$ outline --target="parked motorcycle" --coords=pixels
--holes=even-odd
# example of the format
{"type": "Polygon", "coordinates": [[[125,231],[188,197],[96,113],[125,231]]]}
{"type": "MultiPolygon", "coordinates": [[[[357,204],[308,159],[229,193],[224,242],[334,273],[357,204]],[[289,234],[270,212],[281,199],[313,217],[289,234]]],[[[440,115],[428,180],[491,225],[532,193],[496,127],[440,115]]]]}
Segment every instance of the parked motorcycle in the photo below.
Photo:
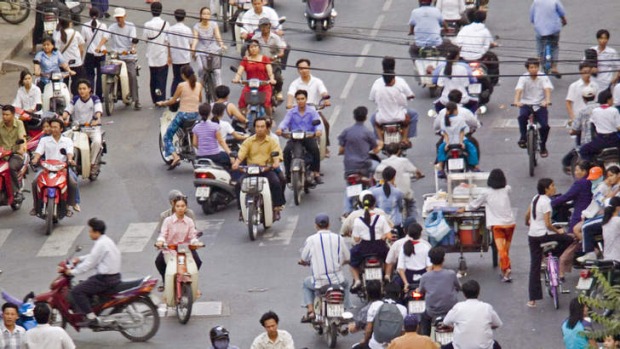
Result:
{"type": "Polygon", "coordinates": [[[437,98],[441,93],[441,89],[433,81],[433,72],[439,64],[445,61],[445,57],[443,57],[438,49],[434,47],[430,47],[428,48],[421,48],[417,57],[412,57],[415,71],[414,72],[418,80],[418,84],[424,88],[429,88],[429,93],[431,98],[437,98]]]}
{"type": "Polygon", "coordinates": [[[0,17],[10,24],[20,24],[28,18],[30,11],[30,5],[28,0],[4,0],[0,2],[0,17]]]}
{"type": "MultiPolygon", "coordinates": [[[[100,173],[100,165],[106,164],[102,160],[103,154],[107,153],[107,148],[105,140],[105,131],[101,132],[102,143],[101,148],[94,162],[94,163],[98,165],[95,169],[90,168],[93,161],[91,161],[91,142],[87,133],[83,132],[83,128],[85,130],[92,127],[88,123],[78,124],[76,123],[63,133],[64,136],[72,139],[74,146],[74,160],[76,164],[76,174],[85,179],[87,178],[91,181],[95,181],[100,173]]],[[[96,128],[101,126],[92,126],[96,128]]]]}
{"type": "MultiPolygon", "coordinates": [[[[176,153],[180,156],[181,160],[189,162],[194,166],[196,158],[195,151],[192,142],[192,133],[191,131],[196,121],[195,119],[190,121],[185,121],[177,131],[173,138],[173,143],[176,153]]],[[[176,110],[171,112],[170,108],[165,110],[160,118],[159,148],[161,156],[166,165],[170,165],[172,162],[172,156],[166,156],[165,153],[164,136],[170,124],[176,115],[176,110]]]]}
{"type": "Polygon", "coordinates": [[[352,321],[354,315],[349,312],[344,311],[344,288],[339,285],[326,285],[317,290],[314,302],[315,317],[310,324],[318,334],[326,336],[327,344],[329,348],[335,348],[337,343],[338,336],[344,336],[348,334],[348,323],[352,321]]]}
{"type": "Polygon", "coordinates": [[[216,164],[211,159],[198,159],[195,164],[194,177],[195,196],[198,204],[201,205],[202,209],[205,214],[212,214],[218,211],[222,210],[236,199],[235,190],[235,186],[228,170],[216,164]]]}
{"type": "Polygon", "coordinates": [[[335,23],[335,19],[337,16],[337,12],[334,7],[334,0],[302,0],[307,3],[304,15],[307,19],[309,28],[315,32],[315,36],[318,41],[322,40],[325,36],[327,31],[333,27],[335,23]]]}
{"type": "MultiPolygon", "coordinates": [[[[9,158],[13,153],[11,149],[5,149],[0,146],[0,206],[10,206],[15,211],[20,209],[24,199],[23,195],[16,195],[13,191],[12,179],[9,166],[9,158]]],[[[29,160],[28,153],[23,154],[24,160],[24,164],[18,175],[18,186],[21,190],[23,187],[23,183],[29,160]]],[[[23,139],[17,143],[19,144],[23,144],[23,139]]]]}
{"type": "MultiPolygon", "coordinates": [[[[127,54],[126,52],[103,51],[106,56],[105,61],[101,63],[102,81],[104,104],[106,115],[111,116],[114,111],[115,102],[121,101],[127,106],[132,103],[127,67],[126,63],[118,57],[127,54]]],[[[139,71],[141,66],[136,66],[137,74],[139,71]]]]}
{"type": "Polygon", "coordinates": [[[170,245],[164,244],[163,249],[169,252],[165,254],[166,264],[164,297],[167,307],[176,307],[176,313],[178,320],[181,324],[185,324],[190,320],[194,300],[198,299],[198,269],[191,252],[205,245],[201,243],[194,245],[181,244],[177,245],[170,245]]]}
{"type": "MultiPolygon", "coordinates": [[[[53,225],[62,219],[67,216],[68,208],[68,176],[67,163],[59,160],[45,160],[40,162],[43,171],[38,177],[36,185],[36,191],[32,194],[37,196],[38,205],[35,207],[36,215],[46,221],[45,235],[50,235],[53,229],[53,225]]],[[[66,149],[61,149],[61,154],[66,155],[66,149]]]]}
{"type": "MultiPolygon", "coordinates": [[[[243,221],[247,226],[250,239],[254,241],[258,233],[258,227],[261,223],[265,229],[268,229],[274,222],[274,218],[273,206],[268,179],[259,175],[263,172],[270,171],[271,167],[264,167],[253,165],[241,166],[240,168],[244,169],[247,175],[242,181],[240,194],[241,210],[243,221]]],[[[278,152],[274,152],[270,156],[275,157],[279,156],[278,152]]]]}
{"type": "Polygon", "coordinates": [[[45,85],[42,96],[42,111],[52,111],[58,115],[62,115],[66,107],[71,101],[71,97],[70,90],[64,82],[64,78],[68,77],[70,73],[64,72],[57,72],[49,74],[42,74],[42,75],[50,78],[50,82],[45,85]]]}

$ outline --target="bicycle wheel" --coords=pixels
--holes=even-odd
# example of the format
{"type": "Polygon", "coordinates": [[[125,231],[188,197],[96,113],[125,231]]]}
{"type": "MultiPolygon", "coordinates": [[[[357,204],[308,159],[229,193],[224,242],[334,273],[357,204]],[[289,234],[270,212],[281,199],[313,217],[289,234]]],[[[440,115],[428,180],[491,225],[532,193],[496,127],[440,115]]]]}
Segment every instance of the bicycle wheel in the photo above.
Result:
{"type": "Polygon", "coordinates": [[[553,300],[554,306],[555,310],[559,309],[559,299],[558,286],[551,286],[551,296],[553,300]]]}
{"type": "Polygon", "coordinates": [[[212,70],[207,73],[208,78],[205,86],[206,90],[205,92],[206,94],[206,99],[207,103],[211,103],[215,102],[217,98],[215,94],[215,88],[214,75],[213,77],[214,73],[212,70]]]}
{"type": "Polygon", "coordinates": [[[527,132],[527,147],[529,162],[529,173],[530,177],[533,177],[536,164],[536,130],[533,128],[529,128],[527,132]]]}
{"type": "Polygon", "coordinates": [[[5,10],[0,11],[0,16],[7,22],[11,24],[20,24],[28,18],[30,11],[30,5],[28,0],[5,0],[6,8],[5,10]]]}

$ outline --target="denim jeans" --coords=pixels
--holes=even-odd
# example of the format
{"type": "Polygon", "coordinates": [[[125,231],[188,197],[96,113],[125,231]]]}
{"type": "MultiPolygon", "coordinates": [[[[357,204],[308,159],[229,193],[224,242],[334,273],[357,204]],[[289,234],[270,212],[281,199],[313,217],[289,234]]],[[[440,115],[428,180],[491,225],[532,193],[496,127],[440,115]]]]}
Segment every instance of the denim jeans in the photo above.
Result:
{"type": "Polygon", "coordinates": [[[557,62],[559,54],[559,46],[560,32],[550,35],[545,36],[541,36],[536,33],[536,46],[538,54],[540,58],[544,58],[545,54],[544,49],[545,51],[545,46],[549,41],[551,48],[551,53],[552,63],[557,62]]]}
{"type": "Polygon", "coordinates": [[[165,156],[171,156],[175,151],[173,143],[173,138],[176,133],[183,123],[184,121],[195,120],[199,117],[197,112],[178,112],[174,119],[170,124],[164,136],[165,156]]]}
{"type": "MultiPolygon", "coordinates": [[[[310,304],[314,304],[315,295],[317,291],[315,290],[313,282],[313,276],[309,276],[304,279],[302,288],[303,294],[303,301],[302,306],[306,306],[310,304]]],[[[351,305],[349,287],[349,283],[346,279],[340,284],[344,289],[344,305],[345,309],[350,309],[351,305]]]]}

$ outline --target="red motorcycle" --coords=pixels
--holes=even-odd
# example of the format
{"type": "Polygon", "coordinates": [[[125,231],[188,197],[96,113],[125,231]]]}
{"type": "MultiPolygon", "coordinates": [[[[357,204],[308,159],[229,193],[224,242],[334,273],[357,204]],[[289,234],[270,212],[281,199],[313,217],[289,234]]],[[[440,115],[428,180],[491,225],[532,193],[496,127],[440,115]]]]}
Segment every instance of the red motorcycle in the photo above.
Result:
{"type": "MultiPolygon", "coordinates": [[[[15,211],[20,209],[23,201],[23,197],[17,197],[13,191],[12,179],[9,166],[9,158],[13,153],[11,149],[5,149],[0,147],[0,206],[10,206],[15,211]]],[[[23,180],[28,166],[24,165],[18,175],[18,187],[23,189],[23,180]]],[[[27,154],[26,156],[26,161],[28,161],[27,154]]],[[[23,163],[27,164],[28,162],[23,163]]]]}
{"type": "Polygon", "coordinates": [[[69,210],[68,203],[68,176],[67,163],[59,160],[45,160],[40,162],[43,172],[37,177],[36,190],[32,195],[36,197],[35,204],[36,215],[46,221],[46,227],[45,234],[50,235],[53,229],[53,225],[66,216],[69,210]]]}
{"type": "MultiPolygon", "coordinates": [[[[118,331],[125,337],[134,342],[145,342],[154,336],[158,330],[160,321],[157,309],[150,297],[151,292],[157,283],[157,279],[152,279],[148,277],[130,281],[123,281],[108,293],[94,296],[91,303],[94,312],[100,320],[98,324],[89,326],[94,332],[107,331],[118,331]]],[[[50,291],[36,296],[32,299],[35,303],[40,302],[48,303],[52,310],[50,324],[63,327],[68,323],[78,331],[82,328],[79,323],[84,320],[84,315],[76,313],[72,301],[68,298],[72,285],[73,276],[68,276],[63,272],[72,267],[71,258],[59,263],[59,276],[50,284],[50,291]]]]}

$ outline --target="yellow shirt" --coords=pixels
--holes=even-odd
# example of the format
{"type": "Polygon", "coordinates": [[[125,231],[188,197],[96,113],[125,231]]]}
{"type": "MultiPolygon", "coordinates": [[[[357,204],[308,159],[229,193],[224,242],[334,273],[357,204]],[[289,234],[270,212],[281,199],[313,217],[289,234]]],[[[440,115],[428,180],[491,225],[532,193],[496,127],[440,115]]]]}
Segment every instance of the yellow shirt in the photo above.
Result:
{"type": "Polygon", "coordinates": [[[388,349],[409,349],[413,348],[418,349],[439,349],[440,345],[432,341],[429,337],[425,336],[421,336],[414,332],[406,332],[405,334],[399,337],[392,340],[387,348],[388,349]]]}
{"type": "Polygon", "coordinates": [[[7,127],[4,121],[0,120],[0,147],[7,149],[10,149],[15,152],[19,150],[21,146],[16,144],[17,140],[26,138],[26,133],[24,125],[22,121],[14,118],[12,127],[7,127]]]}
{"type": "Polygon", "coordinates": [[[264,166],[274,163],[270,153],[277,152],[282,156],[282,151],[278,142],[268,134],[263,141],[257,139],[256,135],[253,135],[243,142],[238,153],[239,158],[245,160],[248,165],[257,165],[264,166]]]}

